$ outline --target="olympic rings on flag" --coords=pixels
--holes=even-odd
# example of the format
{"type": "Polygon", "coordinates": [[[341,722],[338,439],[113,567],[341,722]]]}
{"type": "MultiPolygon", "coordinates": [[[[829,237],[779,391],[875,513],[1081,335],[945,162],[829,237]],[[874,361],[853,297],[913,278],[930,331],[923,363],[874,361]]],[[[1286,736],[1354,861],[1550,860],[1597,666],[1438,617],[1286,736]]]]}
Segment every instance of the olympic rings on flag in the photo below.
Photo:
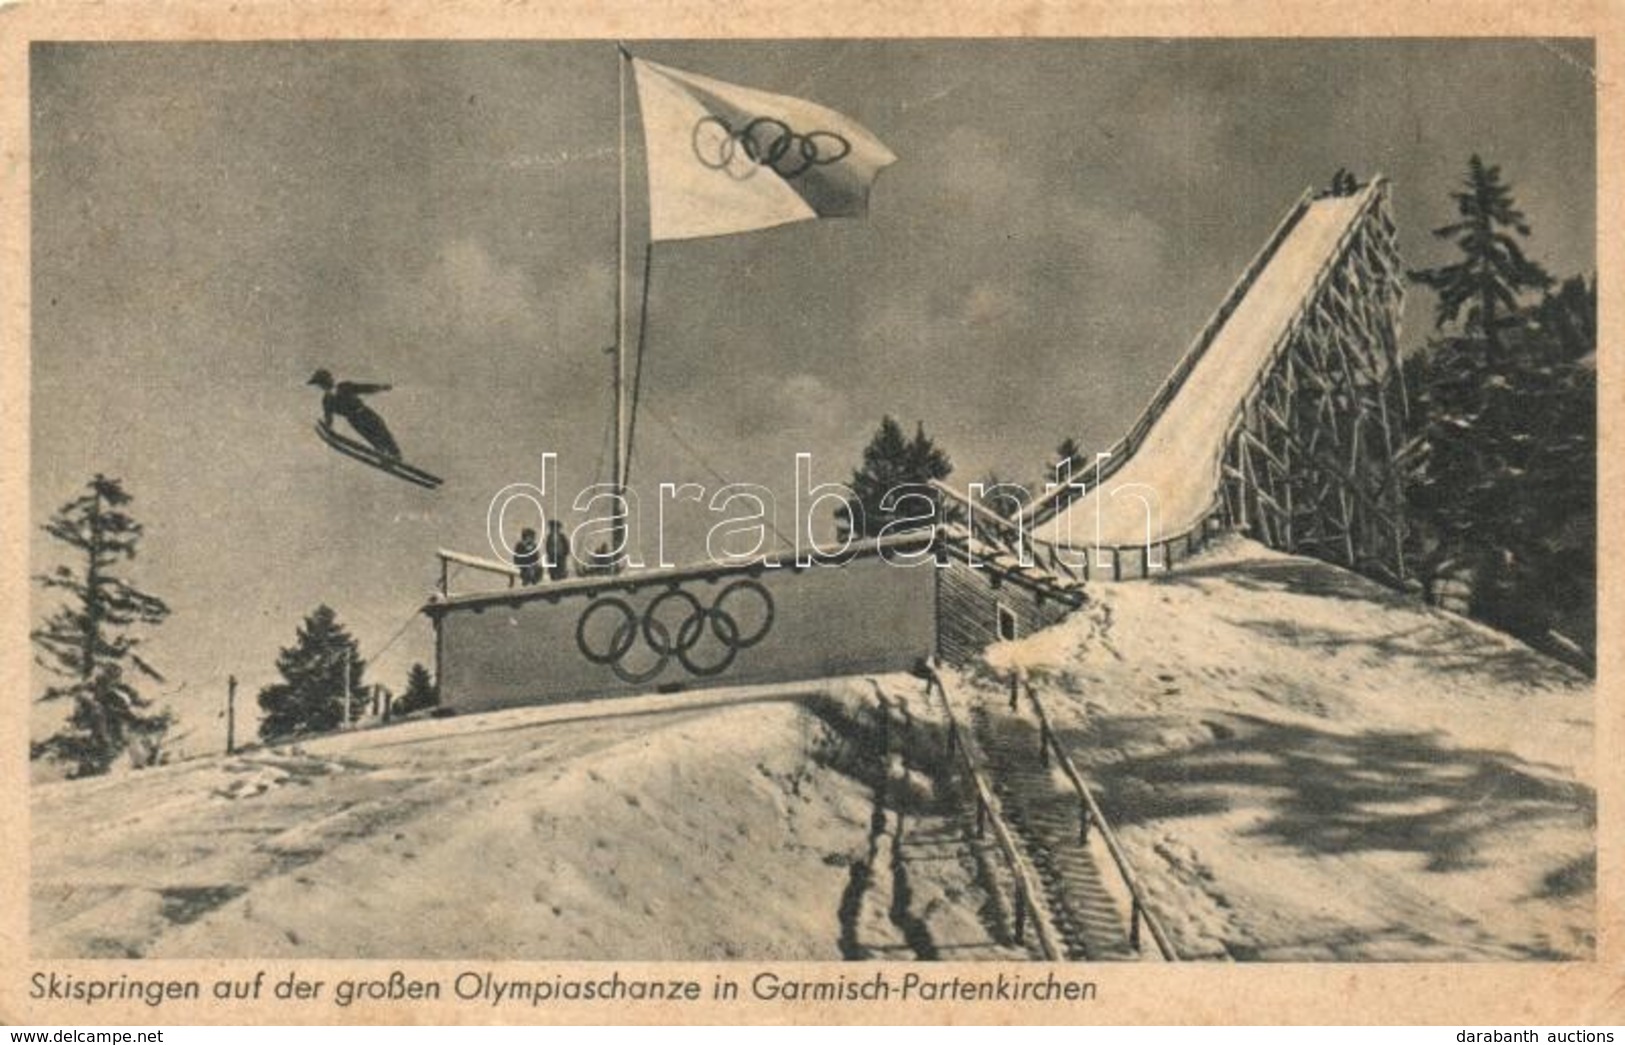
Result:
{"type": "Polygon", "coordinates": [[[576,640],[580,652],[592,663],[609,666],[618,678],[629,684],[642,685],[661,675],[673,657],[691,674],[702,678],[720,674],[730,667],[740,651],[757,645],[768,635],[775,618],[775,603],[766,588],[754,580],[739,580],[723,588],[709,608],[687,590],[674,587],[654,597],[639,615],[623,598],[603,597],[590,604],[577,621],[576,640]],[[730,601],[743,613],[742,599],[751,599],[759,603],[760,622],[748,633],[743,631],[738,617],[725,606],[730,601]],[[607,643],[589,638],[589,626],[607,612],[614,621],[607,643]],[[629,664],[629,657],[640,640],[654,656],[651,665],[638,669],[629,664]],[[708,632],[722,651],[706,661],[695,652],[708,632]],[[682,617],[674,623],[661,614],[669,605],[682,609],[682,617]]]}
{"type": "Polygon", "coordinates": [[[804,135],[795,131],[786,122],[770,117],[756,117],[736,131],[723,117],[708,115],[696,122],[691,134],[693,150],[700,163],[710,169],[729,171],[739,152],[755,167],[767,166],[787,180],[798,177],[814,167],[834,164],[846,158],[852,151],[851,141],[836,132],[819,130],[804,135]]]}

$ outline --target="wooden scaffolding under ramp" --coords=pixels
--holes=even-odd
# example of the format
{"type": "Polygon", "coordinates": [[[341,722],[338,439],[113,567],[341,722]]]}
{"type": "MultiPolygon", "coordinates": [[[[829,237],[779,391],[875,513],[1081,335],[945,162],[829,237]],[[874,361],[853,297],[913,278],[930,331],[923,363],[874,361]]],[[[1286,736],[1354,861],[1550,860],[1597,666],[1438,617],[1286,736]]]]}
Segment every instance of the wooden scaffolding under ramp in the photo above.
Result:
{"type": "Polygon", "coordinates": [[[1222,462],[1222,519],[1272,548],[1316,556],[1398,584],[1406,577],[1404,494],[1398,456],[1403,445],[1406,404],[1397,335],[1404,285],[1386,182],[1379,179],[1366,189],[1362,211],[1318,277],[1302,309],[1236,414],[1222,462]]]}

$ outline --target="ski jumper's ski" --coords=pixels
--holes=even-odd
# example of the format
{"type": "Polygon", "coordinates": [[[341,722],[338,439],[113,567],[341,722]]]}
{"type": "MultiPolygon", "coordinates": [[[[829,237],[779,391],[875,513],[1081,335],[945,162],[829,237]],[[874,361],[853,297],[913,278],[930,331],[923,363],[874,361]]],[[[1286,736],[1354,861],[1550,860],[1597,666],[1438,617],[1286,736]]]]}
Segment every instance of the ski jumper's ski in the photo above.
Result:
{"type": "Polygon", "coordinates": [[[322,422],[317,422],[315,426],[319,437],[330,447],[338,452],[393,476],[427,489],[437,489],[444,481],[439,477],[401,461],[383,456],[369,446],[341,435],[322,422]]]}

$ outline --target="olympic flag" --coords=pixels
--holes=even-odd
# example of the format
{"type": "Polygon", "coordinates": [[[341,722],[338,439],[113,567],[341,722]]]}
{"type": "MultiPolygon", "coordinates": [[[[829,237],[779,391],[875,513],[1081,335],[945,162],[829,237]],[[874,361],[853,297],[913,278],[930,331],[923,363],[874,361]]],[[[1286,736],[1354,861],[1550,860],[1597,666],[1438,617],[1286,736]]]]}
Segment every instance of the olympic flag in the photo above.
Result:
{"type": "Polygon", "coordinates": [[[841,114],[807,101],[739,86],[640,59],[632,59],[646,143],[650,204],[650,240],[679,240],[737,233],[823,217],[863,216],[871,187],[880,171],[897,158],[867,130],[841,114]]]}

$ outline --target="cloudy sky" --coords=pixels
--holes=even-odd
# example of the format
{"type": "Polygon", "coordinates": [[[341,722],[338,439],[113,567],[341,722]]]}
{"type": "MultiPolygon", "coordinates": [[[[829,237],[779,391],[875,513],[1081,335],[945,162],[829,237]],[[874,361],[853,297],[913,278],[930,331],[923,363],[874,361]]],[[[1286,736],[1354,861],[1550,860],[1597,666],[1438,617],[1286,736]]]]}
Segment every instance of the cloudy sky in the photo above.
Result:
{"type": "MultiPolygon", "coordinates": [[[[610,43],[453,43],[36,45],[31,55],[33,163],[32,517],[41,523],[97,470],[123,479],[149,532],[134,577],[176,611],[151,643],[171,700],[205,744],[215,744],[224,675],[236,672],[249,702],[304,613],[327,601],[371,655],[406,625],[376,676],[398,690],[410,661],[432,655],[427,622],[407,623],[436,578],[436,546],[484,552],[486,503],[504,484],[538,480],[542,453],[558,452],[569,489],[604,477],[615,281],[617,60],[610,43]],[[410,459],[448,478],[437,494],[382,477],[326,450],[310,431],[319,396],[304,383],[316,367],[396,386],[377,401],[410,459]]],[[[819,480],[843,480],[882,414],[918,421],[951,453],[960,483],[988,473],[1032,480],[1063,436],[1095,449],[1118,438],[1291,202],[1341,166],[1390,176],[1407,262],[1428,265],[1447,256],[1426,231],[1452,218],[1449,195],[1473,151],[1503,168],[1535,230],[1530,251],[1558,275],[1594,269],[1595,121],[1588,41],[1118,41],[634,42],[635,54],[730,81],[813,99],[859,120],[900,157],[876,185],[869,217],[656,246],[634,481],[758,481],[791,498],[796,451],[813,452],[819,480]]],[[[669,529],[681,560],[702,518],[674,514],[669,529]]],[[[1405,341],[1424,337],[1432,303],[1413,294],[1405,341]]],[[[58,555],[37,535],[35,567],[58,555]]]]}

